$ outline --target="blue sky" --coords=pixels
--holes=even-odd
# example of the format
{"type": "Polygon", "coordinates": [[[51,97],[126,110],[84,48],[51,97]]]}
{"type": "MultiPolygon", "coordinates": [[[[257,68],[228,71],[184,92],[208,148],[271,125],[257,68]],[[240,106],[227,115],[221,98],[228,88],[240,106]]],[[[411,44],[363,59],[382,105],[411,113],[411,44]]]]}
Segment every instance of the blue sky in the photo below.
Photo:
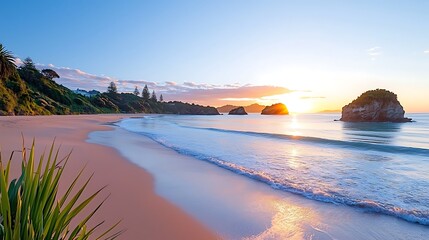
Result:
{"type": "MultiPolygon", "coordinates": [[[[21,59],[30,56],[39,64],[52,64],[56,67],[76,69],[93,76],[116,80],[154,82],[154,90],[170,81],[183,87],[183,83],[192,83],[201,88],[243,87],[249,84],[253,86],[277,86],[287,89],[281,97],[242,96],[249,101],[282,101],[309,110],[338,109],[365,90],[376,88],[387,88],[397,93],[407,111],[429,111],[429,104],[422,104],[426,99],[426,93],[429,88],[429,51],[429,16],[429,1],[235,1],[9,1],[2,4],[1,29],[0,42],[21,59]]],[[[231,102],[212,99],[213,104],[217,105],[231,102]]],[[[238,103],[248,103],[237,98],[232,100],[238,103]]],[[[97,87],[88,81],[87,87],[97,87]]],[[[210,103],[207,99],[199,102],[210,103]]],[[[160,87],[158,91],[168,91],[160,87]]],[[[199,103],[198,96],[194,100],[199,103]]]]}

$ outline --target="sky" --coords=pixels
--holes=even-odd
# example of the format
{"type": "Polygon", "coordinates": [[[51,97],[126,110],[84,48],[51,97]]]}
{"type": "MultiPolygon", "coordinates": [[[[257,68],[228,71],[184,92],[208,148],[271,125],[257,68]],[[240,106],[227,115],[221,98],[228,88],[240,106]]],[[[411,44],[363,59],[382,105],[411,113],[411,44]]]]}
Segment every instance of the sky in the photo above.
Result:
{"type": "Polygon", "coordinates": [[[429,1],[383,1],[379,0],[343,1],[232,0],[182,1],[126,1],[100,0],[29,1],[7,1],[2,4],[2,13],[0,17],[0,42],[20,60],[30,56],[39,68],[51,68],[57,71],[61,77],[58,82],[72,89],[93,89],[105,91],[111,81],[116,82],[120,91],[131,92],[136,85],[140,89],[146,84],[167,100],[178,100],[216,106],[227,104],[244,105],[252,103],[271,104],[277,102],[284,102],[292,112],[315,112],[328,109],[337,110],[354,99],[366,90],[384,88],[395,92],[407,112],[429,112],[429,103],[427,95],[429,88],[429,1]]]}

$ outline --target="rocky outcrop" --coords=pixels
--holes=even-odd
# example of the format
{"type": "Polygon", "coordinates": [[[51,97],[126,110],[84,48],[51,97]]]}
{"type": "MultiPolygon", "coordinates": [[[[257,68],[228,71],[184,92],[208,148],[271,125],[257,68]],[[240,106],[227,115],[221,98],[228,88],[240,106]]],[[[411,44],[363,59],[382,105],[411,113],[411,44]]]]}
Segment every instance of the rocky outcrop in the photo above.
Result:
{"type": "Polygon", "coordinates": [[[262,111],[261,114],[266,115],[285,115],[289,114],[287,107],[283,104],[282,103],[278,103],[270,106],[265,107],[262,111]]]}
{"type": "Polygon", "coordinates": [[[387,90],[383,89],[378,89],[374,90],[371,90],[364,93],[356,99],[347,105],[342,108],[342,114],[341,121],[352,122],[409,122],[412,120],[404,117],[405,112],[401,104],[397,99],[397,95],[387,90]]]}
{"type": "Polygon", "coordinates": [[[237,107],[239,108],[235,108],[231,110],[228,114],[231,115],[247,115],[247,113],[244,108],[245,107],[237,107]]]}

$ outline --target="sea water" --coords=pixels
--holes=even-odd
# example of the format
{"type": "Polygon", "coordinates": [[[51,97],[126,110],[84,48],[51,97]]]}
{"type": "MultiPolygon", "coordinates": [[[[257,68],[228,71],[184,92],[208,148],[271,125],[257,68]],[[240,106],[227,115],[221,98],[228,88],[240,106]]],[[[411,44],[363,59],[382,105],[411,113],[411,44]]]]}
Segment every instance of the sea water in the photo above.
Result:
{"type": "Polygon", "coordinates": [[[178,152],[216,165],[230,171],[264,183],[280,191],[291,192],[313,200],[346,205],[372,212],[382,213],[420,224],[429,225],[429,114],[408,114],[416,122],[404,123],[348,123],[334,120],[339,118],[339,114],[305,114],[281,116],[267,116],[255,114],[244,116],[232,116],[228,115],[212,116],[162,115],[151,115],[140,118],[126,119],[117,124],[122,128],[146,136],[165,146],[178,152]]]}

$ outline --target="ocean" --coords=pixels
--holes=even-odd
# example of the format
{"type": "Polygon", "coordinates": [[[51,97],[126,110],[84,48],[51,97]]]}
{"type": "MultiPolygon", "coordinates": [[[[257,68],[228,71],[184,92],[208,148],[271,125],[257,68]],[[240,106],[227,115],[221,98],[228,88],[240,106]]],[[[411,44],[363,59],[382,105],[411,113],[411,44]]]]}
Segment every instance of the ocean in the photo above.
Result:
{"type": "Polygon", "coordinates": [[[270,116],[255,114],[244,116],[221,115],[217,116],[159,115],[149,115],[142,118],[130,118],[117,123],[120,128],[143,135],[181,154],[205,161],[235,173],[266,184],[278,191],[290,192],[312,200],[350,206],[361,210],[389,215],[411,222],[429,226],[429,114],[406,114],[416,122],[404,123],[348,123],[334,120],[341,118],[339,114],[301,114],[282,116],[270,116]]]}

